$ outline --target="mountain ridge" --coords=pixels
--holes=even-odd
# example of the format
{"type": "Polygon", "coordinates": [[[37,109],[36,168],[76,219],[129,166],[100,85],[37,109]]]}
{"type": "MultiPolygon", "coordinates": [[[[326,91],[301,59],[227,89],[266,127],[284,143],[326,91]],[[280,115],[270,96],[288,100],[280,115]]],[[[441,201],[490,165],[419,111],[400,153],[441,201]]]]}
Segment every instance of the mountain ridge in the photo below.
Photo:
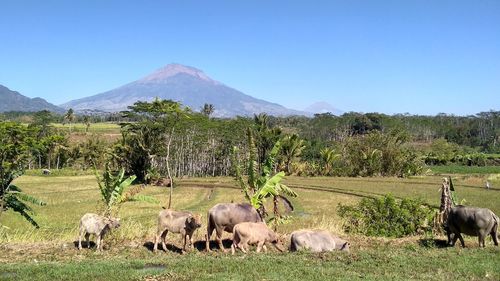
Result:
{"type": "Polygon", "coordinates": [[[289,109],[281,105],[252,97],[211,78],[202,71],[196,68],[179,64],[169,64],[144,77],[111,90],[91,96],[67,102],[61,105],[65,109],[72,108],[77,111],[88,110],[98,110],[112,112],[126,110],[128,106],[139,100],[144,101],[151,101],[155,98],[170,99],[181,103],[197,111],[206,103],[213,104],[215,109],[212,116],[219,117],[250,116],[254,114],[265,113],[278,116],[295,115],[308,115],[305,112],[289,109]]]}
{"type": "Polygon", "coordinates": [[[16,91],[14,91],[5,86],[0,84],[0,112],[17,111],[28,112],[32,112],[44,110],[47,110],[58,113],[63,113],[64,109],[48,102],[44,99],[39,97],[31,98],[23,95],[16,91]]]}

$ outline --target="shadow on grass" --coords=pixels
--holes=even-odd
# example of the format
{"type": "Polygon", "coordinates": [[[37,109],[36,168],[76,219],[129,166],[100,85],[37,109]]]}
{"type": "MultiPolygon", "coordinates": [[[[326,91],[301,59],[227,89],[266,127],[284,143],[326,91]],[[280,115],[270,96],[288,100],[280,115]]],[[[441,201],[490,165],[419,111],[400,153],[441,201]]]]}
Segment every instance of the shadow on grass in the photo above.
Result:
{"type": "MultiPolygon", "coordinates": [[[[198,240],[193,243],[193,249],[199,252],[202,252],[206,250],[206,244],[205,240],[198,240]]],[[[166,243],[167,248],[165,251],[168,251],[176,253],[182,254],[182,248],[172,244],[168,243],[166,243]]],[[[219,250],[218,244],[215,240],[211,240],[209,244],[210,250],[217,251],[219,250]]],[[[148,251],[153,252],[154,244],[153,242],[145,242],[142,246],[148,250],[148,251]]],[[[229,250],[233,241],[230,239],[224,239],[222,242],[225,249],[229,250]]],[[[157,250],[160,251],[164,251],[164,250],[161,244],[159,242],[157,250]]],[[[77,246],[77,241],[76,244],[77,246]]]]}
{"type": "MultiPolygon", "coordinates": [[[[182,254],[182,248],[176,246],[170,243],[166,243],[166,245],[167,249],[163,249],[163,247],[161,243],[158,243],[157,251],[168,251],[180,254],[182,254]]],[[[151,252],[153,252],[154,246],[154,242],[146,242],[142,245],[151,252]]]]}
{"type": "MultiPolygon", "coordinates": [[[[194,242],[194,243],[193,247],[199,251],[205,251],[206,247],[206,241],[204,240],[199,240],[194,242]]],[[[209,245],[210,250],[214,250],[215,251],[219,250],[218,243],[214,240],[210,240],[209,245]]],[[[230,249],[230,248],[232,244],[232,240],[230,239],[223,239],[222,242],[225,249],[230,249]]]]}
{"type": "MultiPolygon", "coordinates": [[[[96,246],[95,242],[91,241],[90,240],[88,245],[86,241],[82,241],[82,249],[93,248],[97,247],[96,246]]],[[[73,241],[74,246],[77,250],[78,248],[78,246],[79,242],[77,241],[73,241]]]]}
{"type": "Polygon", "coordinates": [[[420,239],[419,241],[419,245],[423,247],[430,248],[444,248],[448,247],[448,245],[447,240],[439,239],[420,239]]]}

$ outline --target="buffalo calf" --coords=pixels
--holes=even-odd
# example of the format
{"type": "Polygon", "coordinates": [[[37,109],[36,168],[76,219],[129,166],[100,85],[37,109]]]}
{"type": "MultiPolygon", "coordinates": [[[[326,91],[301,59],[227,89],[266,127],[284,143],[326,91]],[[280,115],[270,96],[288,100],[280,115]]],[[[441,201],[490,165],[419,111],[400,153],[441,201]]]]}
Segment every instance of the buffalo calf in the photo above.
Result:
{"type": "Polygon", "coordinates": [[[278,250],[283,251],[277,235],[262,222],[254,223],[256,222],[243,222],[234,226],[233,233],[233,242],[231,248],[233,256],[235,253],[237,247],[246,254],[248,250],[248,245],[257,245],[256,252],[260,252],[262,248],[267,252],[267,247],[266,249],[265,243],[273,243],[278,250]]]}
{"type": "Polygon", "coordinates": [[[186,247],[187,238],[189,237],[190,247],[193,248],[193,234],[197,228],[201,227],[201,215],[194,215],[190,212],[184,211],[178,211],[167,209],[160,212],[158,216],[158,224],[153,251],[156,251],[159,240],[161,239],[163,250],[166,251],[166,237],[169,231],[173,233],[179,233],[183,235],[184,241],[182,250],[185,251],[186,247]]]}
{"type": "Polygon", "coordinates": [[[103,245],[102,239],[107,232],[112,229],[120,227],[119,219],[113,218],[109,218],[101,216],[91,213],[87,213],[80,219],[79,236],[78,249],[80,250],[82,248],[81,241],[84,235],[85,235],[86,240],[88,248],[90,248],[89,238],[91,233],[96,236],[96,246],[97,250],[101,250],[103,245]]]}

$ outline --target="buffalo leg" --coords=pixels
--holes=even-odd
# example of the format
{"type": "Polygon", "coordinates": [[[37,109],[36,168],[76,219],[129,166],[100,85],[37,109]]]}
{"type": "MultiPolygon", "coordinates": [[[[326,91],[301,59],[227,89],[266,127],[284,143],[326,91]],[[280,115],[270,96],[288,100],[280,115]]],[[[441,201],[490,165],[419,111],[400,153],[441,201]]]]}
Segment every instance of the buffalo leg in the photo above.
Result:
{"type": "Polygon", "coordinates": [[[86,233],[85,236],[87,247],[89,250],[90,248],[90,234],[88,233],[86,233]]]}
{"type": "Polygon", "coordinates": [[[98,234],[96,239],[97,247],[97,251],[100,251],[101,249],[101,236],[99,235],[98,234]]]}
{"type": "Polygon", "coordinates": [[[165,252],[167,251],[166,241],[166,237],[168,233],[168,230],[165,230],[161,235],[161,237],[162,247],[165,252]]]}
{"type": "Polygon", "coordinates": [[[82,245],[81,242],[85,231],[82,229],[80,229],[79,238],[78,249],[80,250],[82,249],[82,245]]]}
{"type": "Polygon", "coordinates": [[[209,213],[207,216],[207,233],[205,237],[206,243],[206,249],[204,249],[208,252],[210,252],[210,239],[213,232],[214,228],[211,223],[211,218],[209,213]]]}
{"type": "Polygon", "coordinates": [[[162,234],[163,230],[159,229],[158,228],[157,234],[156,232],[155,238],[153,250],[153,252],[156,252],[157,251],[158,243],[161,241],[159,241],[162,236],[162,234]]]}
{"type": "Polygon", "coordinates": [[[456,235],[460,241],[463,248],[465,248],[465,245],[464,240],[461,234],[459,233],[456,235]]]}
{"type": "Polygon", "coordinates": [[[259,253],[260,253],[261,250],[264,245],[264,242],[259,242],[257,245],[257,247],[256,252],[259,253]]]}
{"type": "Polygon", "coordinates": [[[244,243],[241,242],[237,244],[237,247],[240,248],[241,251],[246,254],[247,252],[247,250],[244,243]]]}
{"type": "Polygon", "coordinates": [[[497,246],[499,245],[498,241],[497,230],[495,229],[493,230],[492,230],[490,234],[491,234],[494,245],[497,246]]]}
{"type": "Polygon", "coordinates": [[[226,252],[226,250],[223,245],[222,241],[223,229],[219,228],[216,228],[216,239],[220,249],[224,252],[226,252]]]}
{"type": "Polygon", "coordinates": [[[236,248],[234,240],[231,246],[231,251],[232,255],[234,255],[236,251],[236,249],[234,248],[236,248]]]}
{"type": "Polygon", "coordinates": [[[189,247],[191,250],[194,249],[193,234],[192,232],[190,235],[189,233],[189,247]]]}

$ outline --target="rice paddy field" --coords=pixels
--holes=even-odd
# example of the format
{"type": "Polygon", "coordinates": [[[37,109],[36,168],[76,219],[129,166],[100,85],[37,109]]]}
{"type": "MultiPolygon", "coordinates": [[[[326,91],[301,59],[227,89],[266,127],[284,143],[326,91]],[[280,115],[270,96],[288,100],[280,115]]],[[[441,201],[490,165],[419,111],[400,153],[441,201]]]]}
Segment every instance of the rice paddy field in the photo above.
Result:
{"type": "MultiPolygon", "coordinates": [[[[404,179],[386,178],[286,177],[286,183],[300,195],[293,200],[295,208],[289,223],[278,226],[278,232],[285,240],[293,230],[304,228],[325,228],[351,242],[351,253],[337,252],[316,254],[307,252],[295,253],[271,251],[267,253],[232,254],[219,252],[205,253],[204,248],[206,211],[218,202],[243,202],[243,195],[232,178],[186,178],[177,180],[173,196],[173,209],[194,211],[203,215],[204,226],[195,233],[195,248],[186,254],[179,253],[182,242],[180,235],[168,234],[167,252],[152,253],[151,249],[156,227],[157,214],[168,201],[168,188],[149,186],[143,192],[158,199],[161,203],[130,202],[124,203],[118,213],[121,219],[121,227],[105,238],[105,251],[97,252],[93,249],[76,250],[79,217],[88,212],[99,212],[102,204],[95,176],[75,171],[66,171],[46,176],[34,171],[17,179],[15,183],[27,193],[47,202],[47,206],[35,207],[35,218],[41,227],[37,230],[19,216],[9,211],[1,215],[2,224],[10,228],[0,231],[0,280],[263,280],[340,280],[500,280],[500,249],[488,238],[486,248],[478,248],[476,237],[466,237],[466,249],[458,247],[445,247],[445,237],[424,235],[397,239],[366,237],[343,232],[342,221],[336,213],[338,204],[354,204],[362,198],[380,196],[391,192],[396,198],[421,197],[429,206],[438,207],[442,176],[427,176],[404,179]]],[[[469,205],[489,208],[500,215],[500,178],[484,174],[453,174],[453,180],[458,198],[469,205]],[[492,187],[489,191],[484,188],[488,178],[492,187]]],[[[230,234],[225,234],[225,246],[230,247],[230,234]]]]}

